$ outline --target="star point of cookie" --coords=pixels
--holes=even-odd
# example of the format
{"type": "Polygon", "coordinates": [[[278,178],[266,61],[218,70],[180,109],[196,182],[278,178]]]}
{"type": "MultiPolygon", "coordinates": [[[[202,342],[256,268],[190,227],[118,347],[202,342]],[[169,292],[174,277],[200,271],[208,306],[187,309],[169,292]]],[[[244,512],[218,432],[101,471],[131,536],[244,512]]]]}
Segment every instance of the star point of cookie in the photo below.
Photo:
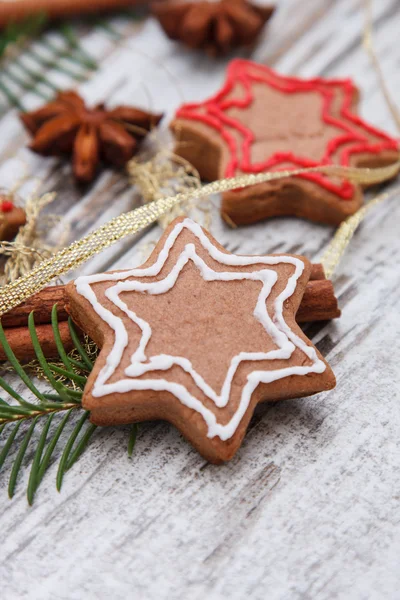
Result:
{"type": "MultiPolygon", "coordinates": [[[[281,75],[266,66],[237,58],[230,63],[225,82],[220,91],[211,98],[201,102],[185,104],[179,108],[171,125],[177,139],[176,152],[194,165],[204,179],[210,180],[271,170],[286,170],[326,165],[335,165],[373,168],[393,164],[400,158],[398,141],[361,119],[357,113],[358,90],[350,79],[303,79],[281,75]]],[[[239,225],[278,215],[294,215],[337,225],[361,206],[363,197],[361,186],[318,173],[308,173],[300,176],[264,183],[251,187],[224,193],[221,211],[228,221],[239,225]]]]}
{"type": "Polygon", "coordinates": [[[201,227],[189,219],[178,219],[172,223],[160,240],[148,261],[141,267],[124,271],[81,277],[67,286],[70,312],[74,320],[102,348],[84,392],[83,406],[91,412],[91,421],[103,426],[159,419],[170,421],[209,461],[218,462],[230,459],[240,446],[256,403],[308,395],[334,387],[335,379],[329,366],[296,324],[295,315],[310,274],[310,265],[306,259],[292,255],[240,256],[228,253],[201,227]]]}

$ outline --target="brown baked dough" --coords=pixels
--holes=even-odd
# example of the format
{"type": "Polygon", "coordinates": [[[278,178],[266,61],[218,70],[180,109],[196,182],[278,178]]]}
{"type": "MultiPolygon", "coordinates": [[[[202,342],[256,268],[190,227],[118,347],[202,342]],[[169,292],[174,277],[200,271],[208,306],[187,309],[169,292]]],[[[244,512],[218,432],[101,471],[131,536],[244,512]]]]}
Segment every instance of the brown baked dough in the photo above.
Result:
{"type": "MultiPolygon", "coordinates": [[[[176,137],[176,153],[194,165],[204,180],[212,181],[230,176],[272,170],[285,170],[325,164],[375,168],[390,165],[399,159],[398,141],[363,121],[357,114],[358,90],[350,80],[305,80],[282,76],[267,67],[246,60],[235,60],[230,63],[223,88],[213,97],[200,103],[182,105],[170,126],[176,137]],[[246,136],[252,137],[246,150],[246,136]],[[273,166],[260,168],[267,163],[273,166]],[[229,144],[235,145],[235,153],[229,144]]],[[[309,178],[299,177],[286,178],[224,193],[222,197],[221,213],[228,223],[238,225],[252,223],[266,218],[283,215],[292,215],[320,222],[336,225],[359,209],[364,199],[361,186],[313,173],[309,178]]]]}
{"type": "MultiPolygon", "coordinates": [[[[252,279],[226,280],[204,279],[198,267],[190,258],[180,271],[172,288],[162,293],[139,291],[122,291],[119,296],[129,309],[151,326],[151,334],[145,350],[146,361],[164,354],[190,360],[194,369],[216,393],[220,393],[233,357],[241,353],[269,352],[279,347],[254,312],[262,289],[261,281],[252,279]]],[[[95,397],[94,386],[100,372],[107,363],[115,341],[114,330],[95,311],[90,301],[80,293],[73,282],[66,286],[69,311],[73,319],[102,349],[87,383],[83,398],[83,407],[91,412],[91,422],[100,425],[117,425],[157,419],[162,419],[174,424],[205,458],[216,463],[230,459],[240,446],[255,407],[259,402],[306,396],[334,387],[336,378],[319,352],[315,350],[322,371],[287,375],[268,383],[260,383],[251,394],[250,402],[232,436],[225,440],[217,436],[209,437],[207,424],[201,413],[186,405],[170,391],[145,389],[141,390],[119,391],[95,397]]],[[[295,270],[295,264],[280,262],[272,266],[256,262],[248,266],[225,265],[214,259],[192,230],[185,226],[189,220],[176,219],[167,229],[143,268],[154,265],[171,234],[177,235],[166,260],[157,275],[128,277],[121,270],[119,280],[146,283],[164,280],[171,272],[187,246],[193,244],[197,255],[213,272],[251,273],[268,270],[268,277],[278,277],[264,303],[268,316],[274,318],[276,300],[286,287],[295,270]]],[[[308,367],[315,363],[297,345],[289,358],[242,360],[234,373],[226,407],[218,408],[196,383],[192,375],[178,363],[165,370],[152,370],[131,379],[146,380],[166,381],[182,386],[215,416],[217,423],[227,424],[239,407],[243,389],[252,373],[264,372],[291,367],[308,367]]],[[[142,329],[105,295],[117,281],[92,281],[88,283],[99,302],[113,314],[121,318],[128,334],[128,341],[116,370],[108,380],[112,383],[126,379],[125,369],[129,366],[142,338],[142,329]]],[[[283,316],[290,329],[310,348],[315,348],[296,323],[295,316],[310,274],[310,262],[302,257],[296,257],[304,267],[293,293],[283,304],[283,316]]],[[[232,256],[217,243],[208,232],[204,232],[211,244],[227,256],[232,256]]]]}

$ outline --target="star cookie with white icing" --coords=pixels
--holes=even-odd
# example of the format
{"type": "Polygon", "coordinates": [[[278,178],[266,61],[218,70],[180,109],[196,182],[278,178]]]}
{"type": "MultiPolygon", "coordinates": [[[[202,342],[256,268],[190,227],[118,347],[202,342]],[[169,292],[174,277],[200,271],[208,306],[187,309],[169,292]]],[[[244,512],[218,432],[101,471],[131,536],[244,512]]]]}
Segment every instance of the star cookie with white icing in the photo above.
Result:
{"type": "Polygon", "coordinates": [[[69,310],[74,321],[102,348],[85,388],[83,399],[84,408],[91,411],[91,422],[100,425],[114,425],[161,419],[173,423],[205,458],[216,463],[230,459],[240,446],[255,407],[259,402],[306,396],[335,387],[335,378],[329,366],[296,323],[295,316],[312,268],[306,258],[292,255],[240,256],[227,252],[199,225],[188,219],[177,219],[168,228],[145,264],[139,268],[81,277],[66,286],[69,310]]]}

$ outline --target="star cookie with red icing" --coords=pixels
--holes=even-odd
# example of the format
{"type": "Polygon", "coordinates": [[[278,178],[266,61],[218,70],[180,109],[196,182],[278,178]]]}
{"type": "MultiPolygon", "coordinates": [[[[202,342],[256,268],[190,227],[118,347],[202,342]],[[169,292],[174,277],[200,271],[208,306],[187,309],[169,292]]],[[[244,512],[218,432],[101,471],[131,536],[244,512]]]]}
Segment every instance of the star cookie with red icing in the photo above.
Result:
{"type": "MultiPolygon", "coordinates": [[[[281,75],[269,68],[249,61],[238,59],[230,63],[223,88],[210,99],[197,103],[185,104],[180,107],[171,126],[177,138],[176,153],[188,160],[198,169],[202,178],[210,181],[238,175],[325,165],[336,165],[374,168],[392,164],[399,159],[399,146],[397,141],[357,116],[358,90],[350,79],[302,79],[281,75]]],[[[223,193],[221,212],[229,223],[244,224],[279,215],[293,215],[331,224],[337,224],[358,210],[363,200],[362,188],[358,185],[318,173],[310,173],[223,193]]]]}
{"type": "Polygon", "coordinates": [[[91,412],[91,422],[100,425],[114,425],[162,419],[174,424],[205,458],[216,463],[230,459],[240,446],[255,407],[259,402],[306,396],[334,387],[335,379],[330,367],[296,323],[295,316],[312,268],[306,258],[294,255],[240,256],[227,252],[199,225],[188,219],[177,219],[169,226],[146,263],[139,268],[81,277],[67,285],[68,308],[73,320],[102,348],[83,394],[83,407],[91,412]]]}

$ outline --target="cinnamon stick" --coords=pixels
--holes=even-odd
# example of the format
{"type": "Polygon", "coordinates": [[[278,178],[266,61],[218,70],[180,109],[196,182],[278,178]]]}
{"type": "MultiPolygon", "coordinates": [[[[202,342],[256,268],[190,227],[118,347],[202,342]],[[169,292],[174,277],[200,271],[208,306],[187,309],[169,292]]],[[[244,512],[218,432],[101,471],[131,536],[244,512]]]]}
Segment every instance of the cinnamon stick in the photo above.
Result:
{"type": "Polygon", "coordinates": [[[314,321],[330,320],[340,317],[341,312],[338,307],[338,303],[334,293],[333,283],[329,280],[325,279],[323,280],[310,280],[307,285],[299,308],[296,315],[296,319],[298,323],[302,323],[314,321]]]}
{"type": "Polygon", "coordinates": [[[5,314],[1,318],[1,322],[4,328],[14,328],[27,326],[29,314],[34,310],[35,324],[47,324],[51,323],[51,314],[53,306],[57,304],[58,321],[66,321],[68,317],[65,306],[64,285],[58,285],[45,288],[5,314]]]}
{"type": "Polygon", "coordinates": [[[326,275],[325,274],[323,265],[320,263],[313,263],[312,266],[310,277],[310,281],[315,280],[321,280],[326,279],[326,275]]]}
{"type": "MultiPolygon", "coordinates": [[[[34,311],[36,328],[46,358],[56,358],[58,354],[54,341],[51,323],[51,313],[53,306],[57,304],[58,318],[61,336],[67,352],[73,347],[68,328],[67,320],[66,301],[64,293],[64,286],[52,286],[44,289],[1,317],[1,321],[10,344],[18,359],[26,362],[35,357],[27,325],[30,312],[34,311]]],[[[297,323],[335,319],[339,317],[340,313],[332,282],[326,279],[321,265],[315,264],[312,268],[310,280],[307,285],[296,317],[297,323]]],[[[0,345],[0,361],[5,360],[4,351],[0,345]]]]}
{"type": "MultiPolygon", "coordinates": [[[[18,360],[24,363],[28,362],[36,357],[28,327],[14,327],[5,329],[6,338],[18,360]]],[[[45,324],[36,326],[36,331],[44,354],[46,358],[58,358],[58,353],[54,339],[53,332],[51,324],[45,324]]],[[[71,351],[74,347],[69,331],[68,323],[65,321],[58,324],[62,342],[67,353],[71,351]]],[[[5,361],[6,357],[2,346],[0,343],[0,361],[5,361]]]]}
{"type": "MultiPolygon", "coordinates": [[[[65,305],[64,286],[58,286],[51,286],[42,290],[1,317],[1,322],[4,328],[22,327],[27,325],[30,312],[34,311],[35,319],[35,324],[47,324],[51,322],[51,310],[56,303],[59,322],[67,320],[68,316],[65,305]]],[[[332,284],[327,286],[322,264],[313,264],[310,278],[298,314],[299,322],[333,319],[340,316],[332,284]]]]}

